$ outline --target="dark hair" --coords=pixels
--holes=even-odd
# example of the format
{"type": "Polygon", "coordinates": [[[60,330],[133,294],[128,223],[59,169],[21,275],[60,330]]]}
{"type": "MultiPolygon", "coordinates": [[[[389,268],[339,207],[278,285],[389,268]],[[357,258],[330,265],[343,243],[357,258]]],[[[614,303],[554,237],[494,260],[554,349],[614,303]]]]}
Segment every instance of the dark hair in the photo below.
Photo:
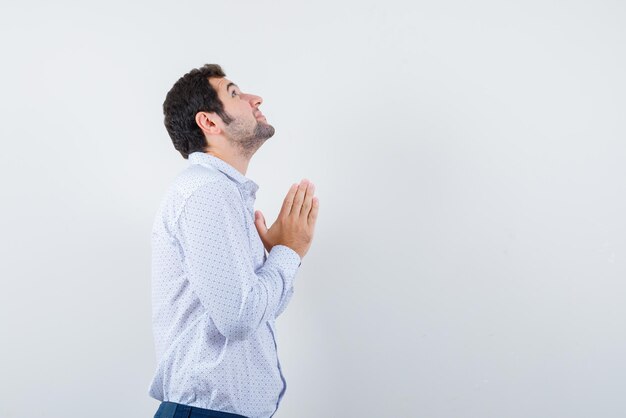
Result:
{"type": "Polygon", "coordinates": [[[202,131],[196,122],[195,117],[197,113],[201,111],[217,113],[227,125],[233,120],[224,110],[223,104],[219,98],[216,91],[209,82],[209,77],[225,77],[225,73],[218,64],[206,64],[199,68],[193,69],[178,80],[169,91],[163,104],[164,123],[175,148],[186,160],[191,152],[206,152],[208,144],[202,131]]]}

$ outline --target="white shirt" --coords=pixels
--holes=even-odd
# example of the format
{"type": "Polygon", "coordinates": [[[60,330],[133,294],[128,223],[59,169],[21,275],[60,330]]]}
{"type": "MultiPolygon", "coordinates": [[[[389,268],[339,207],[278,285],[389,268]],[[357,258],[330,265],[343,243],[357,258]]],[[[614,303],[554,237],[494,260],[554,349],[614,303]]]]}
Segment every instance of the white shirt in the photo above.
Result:
{"type": "Polygon", "coordinates": [[[152,235],[152,316],[157,368],[149,387],[149,395],[155,399],[243,415],[250,418],[269,418],[275,413],[286,390],[286,384],[277,354],[275,320],[284,310],[293,294],[293,281],[302,260],[295,251],[285,245],[275,245],[267,255],[254,223],[254,204],[258,185],[223,160],[206,153],[196,152],[189,155],[189,166],[178,175],[162,202],[154,220],[152,235]]]}

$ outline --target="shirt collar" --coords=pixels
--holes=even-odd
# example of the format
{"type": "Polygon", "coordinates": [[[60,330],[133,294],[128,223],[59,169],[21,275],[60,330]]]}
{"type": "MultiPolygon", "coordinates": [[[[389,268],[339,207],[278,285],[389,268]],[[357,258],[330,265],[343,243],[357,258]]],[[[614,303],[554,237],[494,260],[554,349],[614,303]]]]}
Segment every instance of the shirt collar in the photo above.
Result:
{"type": "Polygon", "coordinates": [[[189,164],[199,164],[205,166],[211,166],[217,169],[226,175],[234,181],[235,181],[239,188],[248,192],[253,195],[255,194],[259,187],[255,182],[242,174],[234,167],[223,160],[210,154],[203,152],[194,152],[188,155],[189,164]]]}

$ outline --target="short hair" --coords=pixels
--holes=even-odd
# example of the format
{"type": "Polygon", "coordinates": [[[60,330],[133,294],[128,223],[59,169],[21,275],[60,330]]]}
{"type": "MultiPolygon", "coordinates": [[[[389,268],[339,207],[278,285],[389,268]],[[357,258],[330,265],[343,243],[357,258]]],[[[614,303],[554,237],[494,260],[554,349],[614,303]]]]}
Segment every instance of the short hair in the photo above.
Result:
{"type": "Polygon", "coordinates": [[[219,64],[206,64],[199,68],[193,69],[179,79],[168,92],[163,104],[164,124],[176,150],[180,152],[184,159],[188,159],[189,154],[199,151],[206,152],[208,145],[204,134],[198,125],[195,119],[196,114],[201,111],[217,113],[227,125],[234,120],[225,112],[223,104],[219,98],[217,92],[209,82],[209,77],[223,77],[227,76],[219,64]]]}

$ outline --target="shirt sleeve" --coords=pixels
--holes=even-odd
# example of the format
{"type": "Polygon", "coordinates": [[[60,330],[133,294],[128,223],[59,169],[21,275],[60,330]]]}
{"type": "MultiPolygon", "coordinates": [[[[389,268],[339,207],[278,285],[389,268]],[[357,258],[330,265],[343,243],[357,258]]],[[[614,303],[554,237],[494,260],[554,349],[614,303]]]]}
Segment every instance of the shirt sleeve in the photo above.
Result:
{"type": "Polygon", "coordinates": [[[245,221],[245,208],[237,187],[229,182],[219,180],[202,185],[187,198],[178,219],[179,238],[190,285],[222,335],[230,339],[246,339],[267,321],[275,317],[283,311],[291,295],[295,274],[301,262],[299,255],[292,249],[283,245],[275,245],[269,253],[262,267],[255,271],[254,263],[245,221]]]}
{"type": "Polygon", "coordinates": [[[293,295],[293,282],[295,277],[295,273],[301,264],[301,257],[292,249],[283,245],[276,245],[272,247],[266,262],[280,266],[287,266],[284,277],[287,284],[282,298],[276,312],[275,317],[277,318],[286,308],[293,295]]]}

